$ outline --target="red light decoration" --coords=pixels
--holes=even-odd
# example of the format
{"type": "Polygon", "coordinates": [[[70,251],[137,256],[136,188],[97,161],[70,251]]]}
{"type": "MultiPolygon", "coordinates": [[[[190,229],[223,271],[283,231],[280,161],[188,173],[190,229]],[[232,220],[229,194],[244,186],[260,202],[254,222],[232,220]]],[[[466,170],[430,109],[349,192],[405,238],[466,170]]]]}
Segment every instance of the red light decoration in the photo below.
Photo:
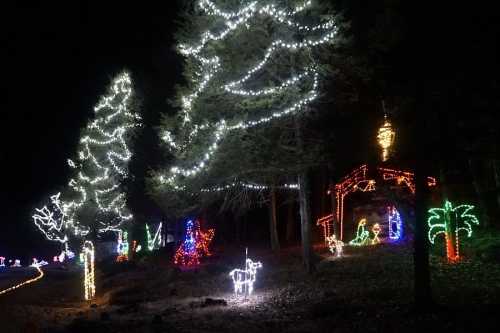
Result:
{"type": "MultiPolygon", "coordinates": [[[[339,224],[339,239],[343,240],[344,201],[347,195],[356,191],[365,192],[375,191],[376,180],[367,178],[368,168],[366,164],[359,167],[343,178],[333,187],[336,199],[335,216],[332,214],[322,217],[317,220],[317,225],[323,227],[323,231],[325,242],[327,242],[327,237],[331,237],[332,226],[335,221],[339,224]]],[[[386,181],[395,180],[398,185],[403,185],[407,186],[413,195],[415,191],[414,173],[381,167],[377,169],[381,175],[382,179],[386,181]]],[[[431,187],[438,185],[435,177],[428,177],[428,186],[431,187]]],[[[333,195],[332,187],[327,193],[333,195]]]]}
{"type": "MultiPolygon", "coordinates": [[[[336,219],[340,224],[340,239],[343,240],[343,225],[344,205],[344,201],[345,197],[349,194],[357,191],[366,192],[375,190],[375,180],[367,179],[367,172],[368,170],[367,165],[362,165],[346,176],[337,184],[335,186],[335,192],[337,205],[336,206],[336,219]]],[[[325,235],[325,239],[331,234],[325,235]]]]}
{"type": "MultiPolygon", "coordinates": [[[[381,173],[384,180],[395,180],[397,185],[406,185],[413,194],[415,193],[415,186],[414,173],[406,171],[403,171],[385,168],[377,168],[381,173]]],[[[434,177],[428,177],[428,186],[431,187],[436,186],[437,182],[434,177]]]]}
{"type": "Polygon", "coordinates": [[[210,229],[205,232],[201,230],[200,223],[198,220],[194,221],[190,220],[186,224],[186,234],[185,239],[176,252],[174,258],[174,264],[184,266],[194,266],[200,264],[200,258],[212,255],[209,250],[209,246],[215,234],[215,229],[210,229]]]}

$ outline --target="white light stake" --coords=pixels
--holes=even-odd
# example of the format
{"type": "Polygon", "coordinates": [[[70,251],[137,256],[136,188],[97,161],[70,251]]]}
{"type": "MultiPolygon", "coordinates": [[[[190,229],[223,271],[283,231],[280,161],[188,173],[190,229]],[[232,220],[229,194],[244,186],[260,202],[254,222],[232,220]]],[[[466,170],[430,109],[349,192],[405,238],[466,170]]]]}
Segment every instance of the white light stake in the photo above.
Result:
{"type": "Polygon", "coordinates": [[[253,285],[256,280],[256,274],[258,268],[262,268],[262,264],[259,262],[254,262],[248,258],[248,248],[246,251],[245,270],[239,269],[233,269],[229,274],[233,280],[235,295],[244,295],[246,299],[246,297],[251,295],[253,291],[253,285]]]}
{"type": "Polygon", "coordinates": [[[84,282],[85,296],[85,300],[90,300],[94,298],[95,294],[95,272],[94,263],[95,255],[93,243],[90,241],[85,241],[83,250],[84,268],[84,282]]]}

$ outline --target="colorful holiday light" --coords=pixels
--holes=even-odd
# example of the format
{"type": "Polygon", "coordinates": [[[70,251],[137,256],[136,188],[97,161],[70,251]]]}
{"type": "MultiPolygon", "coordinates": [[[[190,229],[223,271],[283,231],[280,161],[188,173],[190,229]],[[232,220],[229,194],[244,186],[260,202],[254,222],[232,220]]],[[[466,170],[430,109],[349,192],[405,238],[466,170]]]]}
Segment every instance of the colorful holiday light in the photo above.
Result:
{"type": "Polygon", "coordinates": [[[341,257],[343,253],[343,248],[344,244],[341,240],[337,239],[335,234],[332,235],[326,238],[328,243],[328,245],[330,252],[336,255],[336,257],[341,257]]]}
{"type": "MultiPolygon", "coordinates": [[[[385,168],[377,168],[381,173],[384,180],[396,180],[397,185],[402,185],[400,184],[406,185],[413,194],[415,193],[415,186],[414,173],[406,171],[403,171],[385,168]]],[[[427,177],[427,183],[429,187],[436,186],[437,182],[434,177],[427,177]]]]}
{"type": "Polygon", "coordinates": [[[44,277],[44,273],[39,265],[34,267],[38,272],[39,273],[37,277],[30,279],[14,286],[0,291],[0,295],[2,295],[12,291],[20,288],[27,285],[35,282],[43,278],[44,277]]]}
{"type": "MultiPolygon", "coordinates": [[[[263,267],[261,262],[254,262],[250,259],[246,258],[245,263],[245,269],[233,269],[229,274],[233,281],[235,294],[236,296],[240,295],[249,296],[253,293],[253,284],[255,283],[257,270],[258,269],[263,267]]],[[[246,257],[248,253],[248,248],[246,251],[246,257]]]]}
{"type": "MultiPolygon", "coordinates": [[[[334,192],[330,189],[327,193],[332,195],[335,194],[336,203],[335,212],[335,220],[331,221],[339,223],[340,233],[340,239],[343,239],[344,202],[347,195],[357,191],[366,192],[375,191],[375,180],[367,178],[368,167],[366,165],[362,165],[340,180],[340,182],[333,187],[334,192]]],[[[404,185],[408,187],[413,194],[415,193],[414,174],[410,172],[384,168],[377,168],[377,170],[381,175],[383,180],[396,180],[397,185],[404,185]]],[[[331,226],[326,224],[330,215],[329,215],[317,221],[317,225],[322,225],[324,229],[324,236],[326,242],[326,237],[330,236],[331,226]]],[[[427,179],[429,187],[436,186],[437,182],[435,178],[429,176],[427,179]]]]}
{"type": "Polygon", "coordinates": [[[7,258],[3,257],[0,256],[0,267],[5,267],[5,259],[7,258]]]}
{"type": "Polygon", "coordinates": [[[161,243],[161,239],[160,234],[162,227],[162,223],[161,221],[155,233],[154,237],[151,237],[151,235],[148,224],[146,224],[146,232],[147,236],[148,250],[151,251],[160,247],[161,243]]]}
{"type": "Polygon", "coordinates": [[[395,139],[395,134],[396,134],[389,120],[388,120],[386,114],[384,118],[384,123],[380,129],[379,128],[378,137],[377,135],[379,145],[382,147],[382,161],[386,162],[389,156],[390,148],[393,144],[395,139]]]}
{"type": "Polygon", "coordinates": [[[128,233],[129,232],[125,231],[118,230],[118,235],[117,246],[116,250],[118,255],[116,261],[119,262],[127,261],[128,260],[129,248],[128,237],[128,233]]]}
{"type": "Polygon", "coordinates": [[[370,234],[368,230],[366,230],[366,219],[361,219],[358,223],[356,235],[356,236],[357,237],[349,242],[350,245],[359,246],[366,245],[369,241],[369,236],[370,234]]]}
{"type": "Polygon", "coordinates": [[[428,235],[429,240],[433,245],[436,237],[441,234],[445,234],[446,250],[448,261],[453,262],[460,260],[460,252],[459,231],[465,231],[468,238],[472,236],[472,225],[479,225],[479,221],[477,217],[469,212],[474,209],[474,206],[465,204],[455,207],[447,200],[443,208],[433,208],[428,211],[430,215],[428,219],[429,230],[428,235]]]}
{"type": "Polygon", "coordinates": [[[39,262],[37,258],[33,258],[32,261],[32,265],[31,263],[30,267],[41,267],[49,264],[47,263],[49,262],[43,261],[45,260],[40,261],[39,262]]]}
{"type": "Polygon", "coordinates": [[[21,267],[21,261],[19,259],[15,259],[13,264],[10,267],[16,268],[21,267]]]}
{"type": "Polygon", "coordinates": [[[206,14],[224,20],[225,28],[215,32],[207,31],[203,33],[198,43],[193,45],[180,44],[179,52],[188,58],[193,64],[199,77],[194,80],[193,90],[182,98],[182,125],[175,131],[165,131],[162,137],[172,151],[183,157],[191,144],[203,134],[211,137],[204,140],[208,144],[200,155],[171,168],[167,173],[159,176],[159,182],[177,190],[184,188],[178,183],[184,178],[193,177],[206,168],[224,138],[233,131],[254,127],[297,112],[301,110],[318,96],[318,71],[312,66],[305,66],[297,75],[287,78],[281,84],[258,90],[243,89],[243,85],[255,78],[272,58],[282,50],[296,51],[310,49],[316,46],[332,42],[337,32],[337,28],[332,20],[316,25],[308,26],[295,22],[294,16],[310,7],[313,3],[309,0],[292,10],[281,9],[267,2],[253,1],[237,11],[231,12],[219,9],[211,0],[199,0],[198,5],[206,14]],[[246,73],[238,73],[237,77],[230,75],[234,80],[227,82],[221,82],[227,68],[223,66],[219,57],[213,54],[211,44],[221,41],[230,36],[238,28],[249,28],[254,22],[253,17],[268,17],[280,24],[286,25],[292,32],[289,36],[308,36],[298,41],[274,40],[264,52],[263,59],[250,66],[246,73]],[[307,92],[297,96],[297,100],[287,107],[279,111],[270,111],[265,115],[246,114],[244,120],[232,119],[224,119],[214,122],[196,118],[192,115],[199,97],[211,87],[231,95],[255,97],[280,94],[291,87],[308,86],[307,92]]]}
{"type": "Polygon", "coordinates": [[[84,292],[85,300],[90,300],[94,298],[95,294],[95,257],[94,246],[91,241],[85,241],[83,248],[84,272],[84,292]]]}
{"type": "Polygon", "coordinates": [[[175,254],[174,259],[174,264],[185,266],[192,266],[200,264],[200,259],[204,256],[210,256],[209,246],[214,236],[215,230],[210,228],[207,232],[201,231],[200,225],[199,221],[188,220],[186,224],[186,233],[184,242],[180,245],[175,254]]]}
{"type": "Polygon", "coordinates": [[[380,242],[379,235],[381,231],[381,228],[379,224],[377,223],[375,223],[372,227],[372,232],[374,235],[374,236],[371,241],[372,246],[373,245],[381,243],[380,242]]]}
{"type": "Polygon", "coordinates": [[[389,235],[389,239],[396,241],[401,239],[403,234],[403,224],[400,215],[398,211],[395,206],[391,206],[387,208],[388,210],[388,223],[389,235]]]}

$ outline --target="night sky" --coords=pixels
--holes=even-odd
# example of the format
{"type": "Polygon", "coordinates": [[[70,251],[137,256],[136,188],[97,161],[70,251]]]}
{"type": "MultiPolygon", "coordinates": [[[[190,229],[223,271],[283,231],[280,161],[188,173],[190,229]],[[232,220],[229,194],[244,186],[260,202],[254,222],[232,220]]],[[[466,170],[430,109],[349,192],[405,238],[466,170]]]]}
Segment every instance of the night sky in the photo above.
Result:
{"type": "Polygon", "coordinates": [[[148,126],[154,126],[159,121],[159,113],[151,110],[168,112],[167,98],[171,96],[171,91],[179,76],[180,64],[173,47],[173,34],[177,12],[174,1],[155,2],[148,5],[128,5],[121,1],[42,1],[35,3],[18,1],[2,5],[1,15],[2,27],[2,79],[8,89],[2,103],[2,136],[0,154],[3,172],[0,218],[0,255],[34,255],[34,251],[48,245],[31,221],[32,210],[43,205],[49,194],[54,193],[68,182],[69,176],[66,160],[75,151],[79,135],[79,129],[84,127],[98,98],[106,89],[113,76],[124,69],[129,69],[137,91],[136,96],[144,100],[142,112],[148,126]]]}
{"type": "MultiPolygon", "coordinates": [[[[138,165],[132,166],[141,174],[154,167],[162,153],[158,151],[155,129],[162,113],[173,112],[166,99],[173,97],[174,85],[180,83],[182,62],[175,52],[173,39],[180,0],[164,1],[130,5],[121,1],[83,1],[7,2],[0,9],[2,69],[1,73],[5,94],[1,101],[0,161],[2,166],[2,188],[0,192],[0,255],[34,255],[49,244],[36,229],[31,218],[34,208],[44,206],[50,194],[56,193],[68,182],[70,175],[66,160],[74,154],[79,139],[79,129],[85,126],[100,95],[104,93],[114,75],[126,68],[131,73],[137,98],[142,101],[141,112],[145,124],[140,149],[136,150],[138,165]]],[[[498,62],[500,27],[497,12],[489,8],[464,3],[435,5],[418,12],[404,1],[337,0],[338,7],[350,21],[357,43],[354,51],[372,61],[367,68],[384,80],[367,84],[370,92],[360,97],[357,103],[346,104],[340,111],[347,113],[360,107],[375,117],[380,116],[380,100],[386,92],[397,97],[399,87],[412,88],[411,76],[417,74],[433,86],[428,89],[427,103],[423,106],[431,116],[434,110],[449,108],[454,116],[465,113],[464,126],[483,118],[485,123],[499,123],[488,119],[497,119],[500,69],[498,62]],[[392,82],[392,86],[380,83],[385,80],[392,82]],[[477,116],[484,113],[489,117],[477,116]]],[[[132,209],[151,217],[159,213],[154,205],[137,186],[132,209]]],[[[483,136],[483,125],[471,132],[450,132],[450,143],[467,136],[483,136]]],[[[344,144],[350,158],[341,158],[339,162],[360,163],[352,155],[359,150],[344,144]]],[[[449,164],[458,165],[455,160],[463,154],[462,149],[449,152],[449,164]]],[[[414,146],[407,138],[405,150],[410,155],[414,146]]],[[[352,132],[344,122],[339,122],[341,130],[352,132]]],[[[401,124],[412,124],[412,119],[402,119],[401,124]]],[[[367,128],[357,128],[356,132],[369,133],[367,128]]],[[[490,128],[495,136],[498,125],[490,128]]],[[[356,137],[361,142],[366,142],[368,138],[356,137]]]]}

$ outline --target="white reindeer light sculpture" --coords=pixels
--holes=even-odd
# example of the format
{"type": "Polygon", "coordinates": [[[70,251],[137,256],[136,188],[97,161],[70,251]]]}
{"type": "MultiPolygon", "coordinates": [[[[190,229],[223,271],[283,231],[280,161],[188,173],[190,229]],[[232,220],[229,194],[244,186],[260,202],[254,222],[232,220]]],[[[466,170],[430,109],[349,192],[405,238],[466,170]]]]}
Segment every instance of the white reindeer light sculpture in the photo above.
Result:
{"type": "Polygon", "coordinates": [[[251,259],[247,258],[245,262],[245,269],[233,269],[228,275],[232,277],[234,286],[235,294],[237,297],[240,293],[242,295],[249,296],[253,293],[253,285],[256,280],[256,274],[258,269],[263,267],[261,262],[253,262],[251,259]]]}

